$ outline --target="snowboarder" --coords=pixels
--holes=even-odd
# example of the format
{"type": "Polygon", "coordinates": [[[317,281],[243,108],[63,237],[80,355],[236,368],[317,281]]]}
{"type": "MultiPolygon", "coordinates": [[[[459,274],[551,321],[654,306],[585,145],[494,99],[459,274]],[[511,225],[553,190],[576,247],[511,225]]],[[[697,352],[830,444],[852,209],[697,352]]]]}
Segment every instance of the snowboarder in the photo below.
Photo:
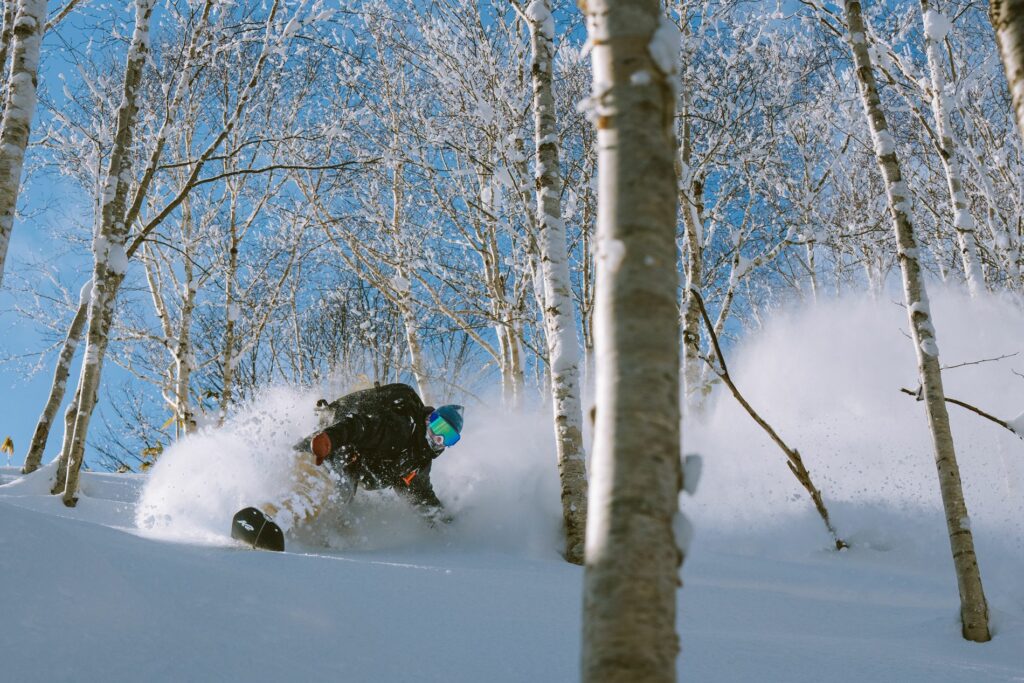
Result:
{"type": "Polygon", "coordinates": [[[463,407],[459,405],[426,406],[412,387],[401,382],[350,393],[331,403],[322,399],[316,404],[322,429],[296,445],[295,487],[285,499],[243,509],[233,519],[231,536],[259,549],[284,550],[284,536],[279,521],[295,522],[314,517],[334,491],[343,503],[350,502],[360,484],[367,491],[391,488],[408,501],[432,524],[450,521],[430,482],[431,463],[447,448],[458,442],[463,424],[463,407]]]}

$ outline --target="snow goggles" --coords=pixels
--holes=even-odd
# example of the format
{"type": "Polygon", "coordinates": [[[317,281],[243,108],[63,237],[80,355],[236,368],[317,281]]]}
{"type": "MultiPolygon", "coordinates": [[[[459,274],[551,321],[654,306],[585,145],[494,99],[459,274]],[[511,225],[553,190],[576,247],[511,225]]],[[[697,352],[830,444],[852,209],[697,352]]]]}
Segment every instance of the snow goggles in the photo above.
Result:
{"type": "Polygon", "coordinates": [[[432,433],[442,438],[445,447],[451,446],[458,442],[460,438],[460,434],[442,417],[434,410],[429,417],[428,427],[432,433]]]}

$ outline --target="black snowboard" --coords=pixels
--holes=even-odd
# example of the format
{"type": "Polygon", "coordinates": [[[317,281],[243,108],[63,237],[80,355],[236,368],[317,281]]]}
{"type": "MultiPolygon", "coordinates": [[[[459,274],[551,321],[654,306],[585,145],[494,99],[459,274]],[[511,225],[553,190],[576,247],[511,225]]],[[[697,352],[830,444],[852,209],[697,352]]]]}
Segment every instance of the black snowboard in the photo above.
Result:
{"type": "Polygon", "coordinates": [[[256,549],[279,551],[284,551],[284,535],[279,526],[259,509],[252,507],[247,507],[235,514],[232,521],[231,532],[231,537],[247,544],[256,549]]]}

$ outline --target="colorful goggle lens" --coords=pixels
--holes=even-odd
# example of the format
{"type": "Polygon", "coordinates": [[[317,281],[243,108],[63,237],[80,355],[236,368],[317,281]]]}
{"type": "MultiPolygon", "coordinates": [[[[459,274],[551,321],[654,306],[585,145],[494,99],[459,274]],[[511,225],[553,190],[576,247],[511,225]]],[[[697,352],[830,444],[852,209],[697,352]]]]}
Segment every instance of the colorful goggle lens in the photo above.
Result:
{"type": "Polygon", "coordinates": [[[429,429],[436,435],[442,438],[445,446],[448,447],[453,445],[458,442],[460,438],[460,434],[442,417],[435,412],[430,415],[429,429]]]}

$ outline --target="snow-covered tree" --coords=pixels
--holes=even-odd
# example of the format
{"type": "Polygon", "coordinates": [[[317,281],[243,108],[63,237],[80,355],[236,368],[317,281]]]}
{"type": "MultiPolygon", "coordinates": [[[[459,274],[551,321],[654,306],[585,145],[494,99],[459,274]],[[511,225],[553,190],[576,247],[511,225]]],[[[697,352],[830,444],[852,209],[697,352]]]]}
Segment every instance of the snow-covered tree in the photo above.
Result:
{"type": "Polygon", "coordinates": [[[960,591],[962,631],[966,639],[981,642],[989,640],[988,609],[982,585],[945,402],[936,336],[919,259],[918,243],[912,221],[908,187],[903,175],[892,135],[882,108],[866,37],[866,29],[859,0],[845,0],[844,7],[850,48],[852,52],[865,115],[872,135],[878,165],[886,183],[886,195],[896,239],[911,332],[914,344],[928,421],[933,440],[939,479],[953,559],[960,591]]]}
{"type": "Polygon", "coordinates": [[[116,131],[100,205],[100,222],[96,227],[93,244],[94,264],[86,337],[85,353],[77,389],[76,412],[71,431],[64,440],[70,445],[60,464],[64,486],[61,492],[65,505],[73,506],[77,499],[78,473],[84,458],[85,441],[90,419],[98,398],[99,382],[113,318],[117,291],[127,270],[125,242],[130,224],[125,218],[132,164],[130,149],[134,138],[143,70],[149,50],[150,22],[154,4],[152,0],[135,0],[135,27],[127,54],[122,98],[116,117],[116,131]]]}
{"type": "MultiPolygon", "coordinates": [[[[5,92],[3,115],[0,121],[0,285],[3,284],[4,268],[20,191],[25,154],[37,101],[37,84],[41,45],[46,19],[47,0],[19,0],[14,11],[5,11],[5,35],[7,31],[8,19],[13,13],[11,55],[11,64],[5,92]]],[[[0,66],[6,66],[6,55],[0,66]]],[[[8,2],[4,4],[9,9],[12,3],[8,2]]],[[[6,54],[6,40],[3,48],[6,54]]]]}

